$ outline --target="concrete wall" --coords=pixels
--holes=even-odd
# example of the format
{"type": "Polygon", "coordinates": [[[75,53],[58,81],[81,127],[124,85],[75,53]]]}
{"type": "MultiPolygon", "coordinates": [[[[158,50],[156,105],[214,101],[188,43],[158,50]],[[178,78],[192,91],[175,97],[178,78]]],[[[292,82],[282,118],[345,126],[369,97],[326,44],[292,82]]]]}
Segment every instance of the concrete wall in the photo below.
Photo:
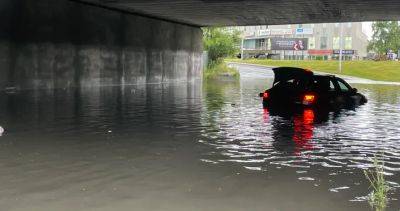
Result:
{"type": "Polygon", "coordinates": [[[31,88],[61,88],[87,86],[150,83],[155,83],[175,81],[186,81],[201,77],[202,63],[202,36],[200,28],[154,19],[96,7],[66,0],[1,0],[0,5],[0,57],[0,90],[6,87],[31,88]]]}

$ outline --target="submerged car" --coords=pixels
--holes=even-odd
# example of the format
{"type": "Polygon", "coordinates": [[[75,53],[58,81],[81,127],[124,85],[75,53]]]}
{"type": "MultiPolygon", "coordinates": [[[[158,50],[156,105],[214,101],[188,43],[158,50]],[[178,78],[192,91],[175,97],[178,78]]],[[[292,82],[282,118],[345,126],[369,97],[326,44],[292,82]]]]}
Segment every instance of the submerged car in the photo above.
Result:
{"type": "Polygon", "coordinates": [[[263,108],[277,106],[275,107],[292,106],[314,107],[329,108],[341,108],[349,106],[354,106],[363,104],[367,102],[366,97],[358,92],[357,89],[351,87],[347,82],[340,78],[333,75],[316,75],[311,71],[306,69],[290,67],[280,67],[272,69],[275,75],[275,77],[272,88],[259,94],[263,101],[263,108]]]}

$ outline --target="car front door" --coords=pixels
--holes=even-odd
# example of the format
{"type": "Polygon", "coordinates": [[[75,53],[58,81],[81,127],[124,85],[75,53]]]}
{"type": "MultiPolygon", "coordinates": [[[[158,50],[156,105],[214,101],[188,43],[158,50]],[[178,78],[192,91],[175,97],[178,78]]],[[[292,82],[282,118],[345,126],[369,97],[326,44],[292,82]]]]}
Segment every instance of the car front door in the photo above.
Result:
{"type": "Polygon", "coordinates": [[[344,80],[339,78],[335,78],[336,80],[336,91],[337,95],[336,99],[338,103],[343,104],[348,104],[353,102],[354,101],[353,98],[354,94],[355,94],[352,87],[346,82],[344,80]]]}

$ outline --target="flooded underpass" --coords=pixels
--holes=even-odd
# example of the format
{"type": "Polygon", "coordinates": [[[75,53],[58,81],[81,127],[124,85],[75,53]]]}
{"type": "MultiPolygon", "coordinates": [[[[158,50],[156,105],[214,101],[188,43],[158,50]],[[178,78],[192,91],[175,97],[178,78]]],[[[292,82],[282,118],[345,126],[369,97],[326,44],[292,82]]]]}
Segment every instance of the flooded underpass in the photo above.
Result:
{"type": "Polygon", "coordinates": [[[294,115],[276,115],[262,108],[258,93],[272,85],[271,73],[247,73],[242,71],[241,81],[221,81],[114,87],[83,88],[79,90],[39,90],[0,94],[0,125],[6,130],[0,138],[0,204],[1,210],[216,210],[370,210],[366,197],[371,190],[362,170],[373,167],[374,157],[384,161],[386,178],[391,186],[389,206],[388,210],[399,210],[400,154],[400,86],[384,84],[351,83],[369,99],[368,103],[352,110],[344,110],[322,113],[307,109],[294,115]]]}

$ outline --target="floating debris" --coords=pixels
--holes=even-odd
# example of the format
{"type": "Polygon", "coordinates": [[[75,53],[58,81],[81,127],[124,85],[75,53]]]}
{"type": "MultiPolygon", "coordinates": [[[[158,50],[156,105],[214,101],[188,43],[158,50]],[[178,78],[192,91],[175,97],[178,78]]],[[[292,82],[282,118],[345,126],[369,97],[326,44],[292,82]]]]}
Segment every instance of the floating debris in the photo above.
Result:
{"type": "Polygon", "coordinates": [[[311,177],[301,177],[297,179],[300,179],[298,180],[305,181],[314,181],[315,179],[311,177]]]}
{"type": "Polygon", "coordinates": [[[260,167],[255,167],[245,166],[243,167],[249,170],[257,171],[261,171],[263,169],[260,167]]]}
{"type": "Polygon", "coordinates": [[[206,159],[200,159],[200,161],[213,164],[218,164],[218,162],[206,159]]]}
{"type": "Polygon", "coordinates": [[[338,191],[348,189],[351,187],[344,186],[342,187],[333,188],[329,189],[329,191],[334,192],[340,192],[338,191]]]}

